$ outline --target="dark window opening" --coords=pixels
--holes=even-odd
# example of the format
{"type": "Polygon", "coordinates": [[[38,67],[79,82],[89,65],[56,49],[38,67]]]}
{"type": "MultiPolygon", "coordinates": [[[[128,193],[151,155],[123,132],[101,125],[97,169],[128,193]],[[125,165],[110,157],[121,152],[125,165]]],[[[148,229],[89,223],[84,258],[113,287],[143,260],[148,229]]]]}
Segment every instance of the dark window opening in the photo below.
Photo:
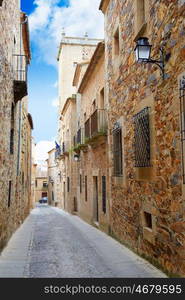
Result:
{"type": "Polygon", "coordinates": [[[2,6],[3,0],[0,0],[0,6],[2,6]]]}
{"type": "Polygon", "coordinates": [[[87,202],[88,199],[86,198],[88,197],[87,192],[87,176],[85,176],[85,201],[87,202]]]}
{"type": "Polygon", "coordinates": [[[12,181],[9,181],[9,185],[8,198],[8,207],[10,207],[11,203],[11,195],[12,185],[12,181]]]}
{"type": "Polygon", "coordinates": [[[47,182],[43,182],[43,187],[48,187],[48,186],[47,182]]]}
{"type": "Polygon", "coordinates": [[[82,175],[80,173],[80,193],[82,193],[82,175]]]}
{"type": "Polygon", "coordinates": [[[13,154],[14,152],[14,129],[11,129],[10,134],[10,154],[13,154]]]}
{"type": "Polygon", "coordinates": [[[146,107],[141,111],[134,116],[134,141],[135,161],[135,167],[149,167],[151,166],[150,161],[150,136],[149,115],[149,107],[146,107]]]}
{"type": "Polygon", "coordinates": [[[100,109],[104,109],[105,107],[105,103],[104,99],[105,97],[104,92],[104,88],[103,88],[100,93],[100,109]]]}
{"type": "Polygon", "coordinates": [[[119,28],[118,28],[115,33],[114,36],[114,55],[117,56],[119,55],[120,51],[120,45],[119,32],[119,28]]]}
{"type": "Polygon", "coordinates": [[[106,176],[102,176],[102,209],[105,214],[106,212],[106,176]]]}
{"type": "Polygon", "coordinates": [[[146,212],[144,212],[145,227],[147,227],[151,229],[152,229],[152,215],[150,213],[146,212]]]}
{"type": "Polygon", "coordinates": [[[78,212],[77,198],[75,196],[74,199],[74,212],[78,212]]]}
{"type": "Polygon", "coordinates": [[[35,180],[35,185],[37,188],[37,180],[35,180]]]}
{"type": "Polygon", "coordinates": [[[12,103],[11,112],[11,122],[10,137],[10,154],[13,154],[14,152],[14,106],[12,103]]]}
{"type": "Polygon", "coordinates": [[[122,158],[122,131],[120,127],[119,127],[113,130],[113,152],[114,170],[114,176],[119,176],[123,175],[122,158]]]}
{"type": "Polygon", "coordinates": [[[71,178],[67,177],[67,192],[70,192],[70,179],[71,178]]]}
{"type": "Polygon", "coordinates": [[[22,185],[24,185],[24,171],[22,174],[22,185]]]}

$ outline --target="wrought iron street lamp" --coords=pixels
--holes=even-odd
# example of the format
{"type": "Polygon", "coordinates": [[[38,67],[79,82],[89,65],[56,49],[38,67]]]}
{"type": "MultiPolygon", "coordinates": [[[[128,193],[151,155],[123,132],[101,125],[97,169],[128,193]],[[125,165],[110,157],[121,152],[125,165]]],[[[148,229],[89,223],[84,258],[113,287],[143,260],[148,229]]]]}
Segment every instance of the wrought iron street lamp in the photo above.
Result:
{"type": "Polygon", "coordinates": [[[151,51],[152,45],[149,44],[148,38],[144,37],[140,37],[137,41],[136,43],[135,52],[137,62],[150,63],[156,64],[161,70],[163,78],[163,79],[165,78],[164,67],[164,54],[163,49],[160,48],[160,60],[155,60],[151,59],[151,51]]]}

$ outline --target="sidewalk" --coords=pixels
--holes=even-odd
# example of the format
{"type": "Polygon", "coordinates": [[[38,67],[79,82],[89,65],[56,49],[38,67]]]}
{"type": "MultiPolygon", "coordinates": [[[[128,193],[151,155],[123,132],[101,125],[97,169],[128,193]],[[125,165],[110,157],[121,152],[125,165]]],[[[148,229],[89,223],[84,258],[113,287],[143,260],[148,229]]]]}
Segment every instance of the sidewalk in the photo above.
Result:
{"type": "Polygon", "coordinates": [[[29,216],[28,216],[24,222],[12,236],[7,245],[2,252],[0,256],[0,278],[25,278],[29,276],[29,252],[31,248],[31,245],[34,227],[34,219],[31,215],[29,216]]]}

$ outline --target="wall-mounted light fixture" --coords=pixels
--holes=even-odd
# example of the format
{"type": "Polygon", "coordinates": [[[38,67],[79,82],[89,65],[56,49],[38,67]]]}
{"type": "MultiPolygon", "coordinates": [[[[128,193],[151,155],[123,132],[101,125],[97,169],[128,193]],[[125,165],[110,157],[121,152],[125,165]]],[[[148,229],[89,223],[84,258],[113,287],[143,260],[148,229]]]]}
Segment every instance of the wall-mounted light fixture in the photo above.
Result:
{"type": "Polygon", "coordinates": [[[161,70],[163,78],[163,79],[165,78],[164,67],[164,60],[165,62],[164,56],[164,52],[162,48],[160,48],[160,60],[155,60],[151,59],[151,51],[152,45],[149,44],[148,38],[144,37],[140,37],[136,42],[135,53],[137,62],[150,63],[156,64],[161,70]]]}
{"type": "Polygon", "coordinates": [[[80,155],[76,154],[74,154],[74,160],[77,162],[81,161],[80,160],[80,155]]]}

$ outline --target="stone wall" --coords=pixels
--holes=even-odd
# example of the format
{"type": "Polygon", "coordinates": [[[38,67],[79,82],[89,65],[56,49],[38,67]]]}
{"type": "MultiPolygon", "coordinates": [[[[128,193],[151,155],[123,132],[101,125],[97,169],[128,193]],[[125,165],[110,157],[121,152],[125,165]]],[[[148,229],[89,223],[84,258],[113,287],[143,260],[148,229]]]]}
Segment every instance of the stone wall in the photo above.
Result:
{"type": "Polygon", "coordinates": [[[163,0],[157,1],[147,1],[148,7],[145,22],[140,31],[136,32],[135,22],[136,18],[136,1],[124,0],[110,0],[105,16],[106,78],[107,93],[109,104],[109,131],[110,149],[109,153],[111,165],[113,165],[112,140],[112,130],[116,121],[123,117],[123,164],[124,168],[123,173],[125,180],[120,182],[113,176],[112,167],[110,166],[112,198],[111,203],[111,225],[112,235],[134,250],[162,268],[172,274],[185,275],[185,251],[184,186],[182,182],[180,120],[179,77],[185,70],[185,7],[184,2],[163,0]],[[146,106],[150,106],[150,126],[152,163],[150,168],[134,168],[134,127],[133,116],[146,106]],[[164,48],[166,54],[165,69],[165,79],[163,80],[158,67],[151,64],[140,64],[136,62],[134,54],[135,38],[142,35],[148,37],[152,46],[152,57],[158,58],[160,46],[164,48]],[[114,56],[114,33],[119,27],[120,49],[118,57],[114,56]],[[145,216],[147,212],[151,215],[152,229],[147,226],[145,216]]]}
{"type": "Polygon", "coordinates": [[[23,48],[19,49],[20,45],[21,32],[20,31],[20,1],[16,0],[8,1],[9,0],[4,0],[0,9],[0,90],[0,249],[4,246],[14,230],[21,224],[28,212],[25,208],[25,200],[22,199],[22,182],[21,155],[19,145],[19,139],[21,127],[21,121],[23,117],[21,106],[21,101],[14,103],[14,92],[13,85],[14,75],[13,70],[14,64],[13,62],[14,54],[22,54],[23,48]],[[10,133],[12,120],[10,119],[14,114],[14,145],[12,155],[10,152],[10,133]],[[14,112],[12,115],[12,104],[14,107],[14,112]],[[10,183],[11,185],[11,192],[10,189],[10,183]]]}

